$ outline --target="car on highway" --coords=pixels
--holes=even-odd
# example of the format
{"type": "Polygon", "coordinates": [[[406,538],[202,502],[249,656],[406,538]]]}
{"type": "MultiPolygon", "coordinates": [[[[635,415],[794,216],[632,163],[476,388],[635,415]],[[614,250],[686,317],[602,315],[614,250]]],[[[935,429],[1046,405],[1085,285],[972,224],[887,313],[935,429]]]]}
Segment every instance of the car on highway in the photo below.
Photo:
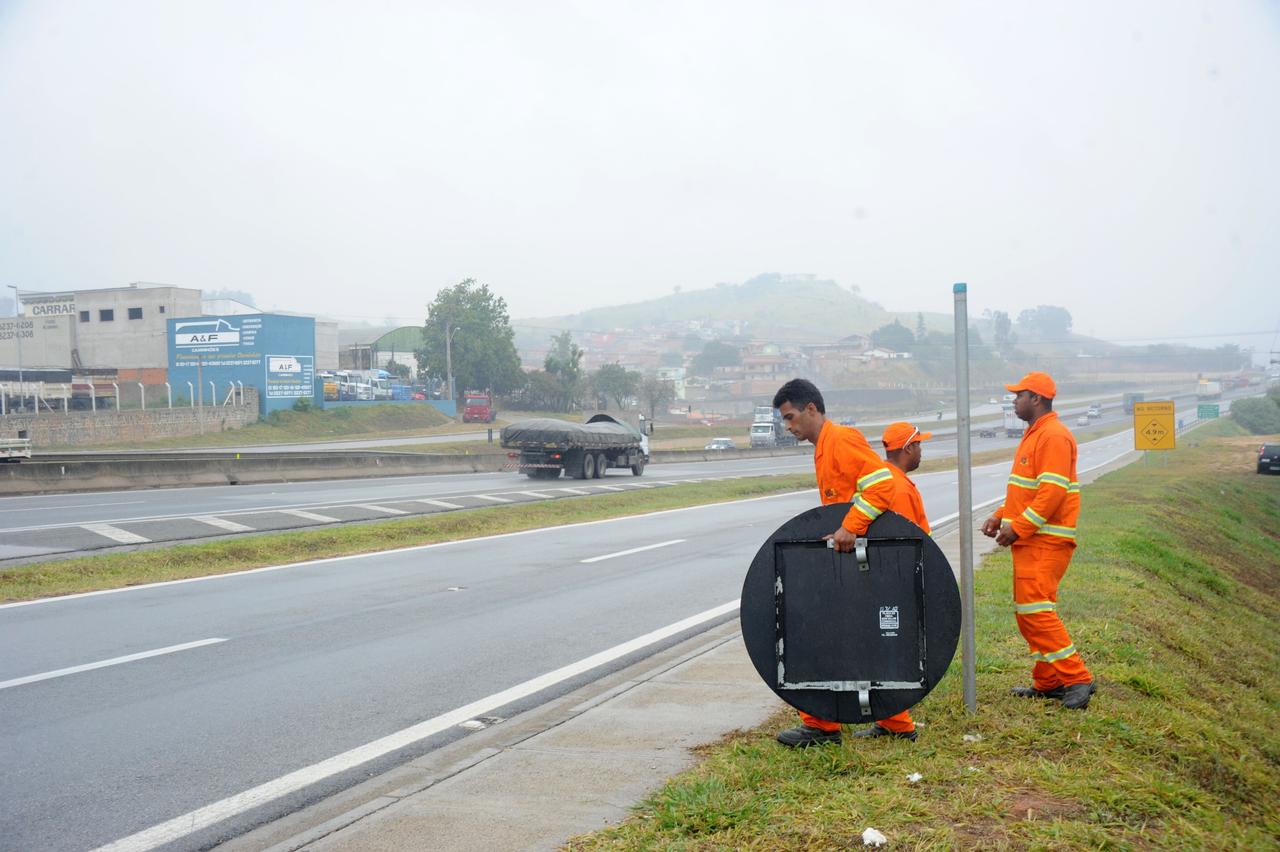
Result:
{"type": "Polygon", "coordinates": [[[1264,443],[1259,450],[1257,462],[1257,473],[1261,474],[1268,473],[1275,473],[1280,474],[1280,443],[1264,443]]]}
{"type": "Polygon", "coordinates": [[[986,427],[978,428],[977,433],[978,437],[983,438],[993,438],[997,437],[997,429],[993,426],[986,427]]]}
{"type": "Polygon", "coordinates": [[[733,450],[737,448],[733,439],[726,437],[716,437],[704,447],[704,450],[716,451],[725,450],[733,450]]]}
{"type": "Polygon", "coordinates": [[[1090,417],[1086,414],[1081,414],[1076,421],[1077,426],[1087,426],[1090,422],[1090,417]]]}
{"type": "Polygon", "coordinates": [[[1101,410],[1100,405],[1090,405],[1087,411],[1087,418],[1097,418],[1101,417],[1101,410]]]}
{"type": "Polygon", "coordinates": [[[999,404],[999,400],[995,397],[990,397],[988,400],[988,404],[990,404],[994,405],[999,404]]]}

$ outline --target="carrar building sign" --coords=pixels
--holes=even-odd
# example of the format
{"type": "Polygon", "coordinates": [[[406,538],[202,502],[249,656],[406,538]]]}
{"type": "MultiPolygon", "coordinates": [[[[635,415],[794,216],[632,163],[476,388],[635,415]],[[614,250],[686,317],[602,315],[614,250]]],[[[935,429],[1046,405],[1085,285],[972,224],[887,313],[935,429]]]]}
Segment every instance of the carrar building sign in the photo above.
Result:
{"type": "Polygon", "coordinates": [[[169,374],[175,393],[183,393],[189,381],[198,402],[208,405],[218,405],[229,395],[231,386],[237,383],[257,389],[261,415],[265,417],[272,411],[291,408],[300,399],[305,398],[317,403],[314,376],[315,322],[313,318],[270,314],[170,318],[168,324],[169,374]]]}

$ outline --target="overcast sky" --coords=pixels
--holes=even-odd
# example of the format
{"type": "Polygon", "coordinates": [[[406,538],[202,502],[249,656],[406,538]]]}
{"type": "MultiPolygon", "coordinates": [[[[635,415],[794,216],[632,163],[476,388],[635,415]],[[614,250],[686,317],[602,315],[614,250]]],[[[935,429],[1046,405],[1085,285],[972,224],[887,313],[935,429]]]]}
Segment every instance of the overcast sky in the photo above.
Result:
{"type": "Polygon", "coordinates": [[[1274,0],[1121,3],[487,2],[324,3],[263,1],[0,2],[0,282],[32,289],[107,287],[142,281],[251,292],[261,307],[320,312],[345,319],[420,321],[436,289],[475,276],[506,298],[515,318],[548,315],[743,280],[763,272],[806,272],[854,285],[890,309],[950,311],[952,281],[970,282],[972,312],[1061,303],[1075,315],[1077,331],[1117,339],[1268,332],[1240,342],[1275,349],[1280,319],[1280,5],[1274,0]]]}

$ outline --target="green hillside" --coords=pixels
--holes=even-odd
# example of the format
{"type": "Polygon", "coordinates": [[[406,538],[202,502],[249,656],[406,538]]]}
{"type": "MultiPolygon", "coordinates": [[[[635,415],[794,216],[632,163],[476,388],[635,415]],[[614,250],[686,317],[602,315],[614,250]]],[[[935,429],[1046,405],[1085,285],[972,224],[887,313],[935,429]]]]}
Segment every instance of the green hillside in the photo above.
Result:
{"type": "MultiPolygon", "coordinates": [[[[742,284],[721,284],[705,289],[677,292],[660,298],[624,305],[598,308],[571,315],[516,321],[517,331],[554,329],[599,330],[646,327],[673,321],[743,322],[743,335],[779,340],[835,340],[853,333],[866,333],[899,317],[908,328],[914,328],[917,316],[911,312],[895,313],[832,280],[811,275],[762,274],[742,284]]],[[[926,324],[935,329],[951,328],[950,315],[925,314],[926,324]]]]}

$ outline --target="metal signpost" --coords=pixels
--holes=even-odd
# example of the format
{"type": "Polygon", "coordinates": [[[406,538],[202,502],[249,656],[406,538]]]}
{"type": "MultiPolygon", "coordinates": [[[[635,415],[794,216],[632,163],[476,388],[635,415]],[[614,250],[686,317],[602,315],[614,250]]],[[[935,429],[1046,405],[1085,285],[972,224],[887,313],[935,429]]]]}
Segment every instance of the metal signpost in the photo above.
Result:
{"type": "Polygon", "coordinates": [[[962,631],[962,670],[964,703],[970,712],[976,712],[976,632],[974,616],[973,531],[972,503],[968,351],[967,286],[964,282],[953,285],[954,305],[957,406],[956,424],[958,448],[958,478],[962,631]]]}

